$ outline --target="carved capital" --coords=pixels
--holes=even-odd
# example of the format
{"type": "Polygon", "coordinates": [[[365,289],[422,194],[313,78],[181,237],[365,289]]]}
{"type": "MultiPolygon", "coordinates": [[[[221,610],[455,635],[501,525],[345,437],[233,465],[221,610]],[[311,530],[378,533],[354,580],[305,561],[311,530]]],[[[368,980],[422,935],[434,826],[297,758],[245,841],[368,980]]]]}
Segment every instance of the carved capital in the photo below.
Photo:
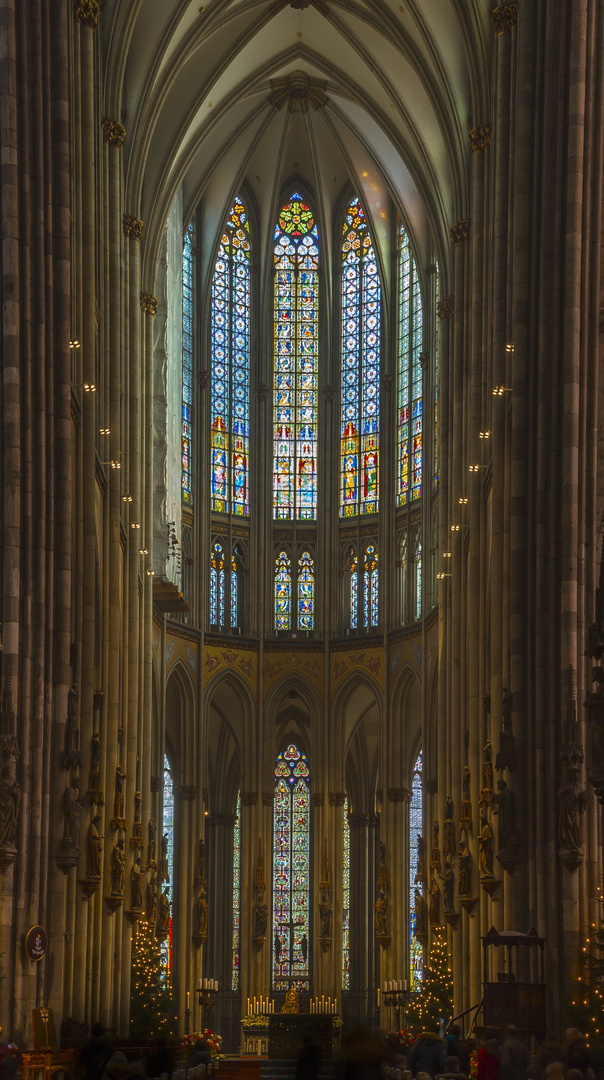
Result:
{"type": "Polygon", "coordinates": [[[210,380],[210,376],[209,372],[204,370],[199,373],[198,377],[198,381],[201,388],[204,389],[209,385],[210,380]]]}
{"type": "Polygon", "coordinates": [[[127,215],[123,215],[123,229],[126,237],[132,237],[139,242],[142,240],[144,231],[144,222],[137,217],[127,215]]]}
{"type": "Polygon", "coordinates": [[[335,806],[343,806],[346,801],[346,792],[329,792],[329,801],[330,805],[335,806]]]}
{"type": "Polygon", "coordinates": [[[387,797],[390,802],[399,803],[410,803],[412,794],[411,790],[405,787],[398,788],[389,788],[387,791],[387,797]]]}
{"type": "Polygon", "coordinates": [[[471,130],[468,135],[469,143],[473,154],[478,153],[490,145],[491,125],[479,125],[471,130]]]}
{"type": "Polygon", "coordinates": [[[177,788],[177,793],[180,798],[186,801],[190,801],[194,800],[197,794],[197,788],[193,785],[182,785],[177,788]]]}
{"type": "Polygon", "coordinates": [[[257,800],[257,792],[253,791],[241,791],[241,799],[242,805],[247,806],[251,806],[256,804],[257,800]]]}
{"type": "Polygon", "coordinates": [[[492,9],[491,20],[495,25],[499,37],[505,32],[515,30],[518,24],[518,5],[517,0],[506,0],[492,9]]]}
{"type": "Polygon", "coordinates": [[[273,793],[269,792],[262,792],[262,806],[269,806],[273,805],[274,797],[273,793]]]}
{"type": "Polygon", "coordinates": [[[100,13],[100,4],[99,0],[75,0],[74,11],[75,19],[83,25],[92,29],[96,28],[100,13]]]}
{"type": "Polygon", "coordinates": [[[269,390],[269,386],[264,383],[259,383],[256,388],[257,392],[258,400],[262,402],[266,401],[268,394],[269,390]]]}
{"type": "Polygon", "coordinates": [[[446,297],[439,301],[438,306],[438,315],[440,319],[449,318],[454,314],[454,297],[446,297]]]}
{"type": "Polygon", "coordinates": [[[325,401],[329,403],[333,401],[335,390],[333,384],[326,384],[323,389],[323,396],[325,401]]]}
{"type": "Polygon", "coordinates": [[[119,121],[108,118],[104,118],[102,122],[103,136],[105,142],[119,149],[123,144],[126,134],[126,129],[119,121]]]}
{"type": "Polygon", "coordinates": [[[319,807],[323,806],[324,800],[324,792],[311,793],[311,802],[313,806],[319,807]]]}
{"type": "Polygon", "coordinates": [[[140,298],[141,308],[143,312],[146,312],[153,316],[157,313],[159,303],[159,299],[151,293],[141,293],[140,298]]]}
{"type": "Polygon", "coordinates": [[[457,222],[451,227],[450,232],[451,239],[455,247],[465,243],[466,243],[469,237],[470,225],[469,219],[465,219],[457,222]]]}
{"type": "Polygon", "coordinates": [[[208,815],[207,820],[207,824],[210,826],[223,826],[234,825],[236,822],[236,814],[225,812],[213,812],[208,815]]]}
{"type": "Polygon", "coordinates": [[[369,813],[359,812],[354,812],[348,815],[349,826],[355,828],[369,827],[371,820],[371,816],[369,813]]]}
{"type": "Polygon", "coordinates": [[[434,263],[429,265],[426,269],[427,269],[427,273],[432,275],[437,274],[438,270],[437,264],[434,263]]]}
{"type": "Polygon", "coordinates": [[[157,793],[160,789],[160,776],[151,776],[150,781],[150,789],[152,793],[157,793]]]}

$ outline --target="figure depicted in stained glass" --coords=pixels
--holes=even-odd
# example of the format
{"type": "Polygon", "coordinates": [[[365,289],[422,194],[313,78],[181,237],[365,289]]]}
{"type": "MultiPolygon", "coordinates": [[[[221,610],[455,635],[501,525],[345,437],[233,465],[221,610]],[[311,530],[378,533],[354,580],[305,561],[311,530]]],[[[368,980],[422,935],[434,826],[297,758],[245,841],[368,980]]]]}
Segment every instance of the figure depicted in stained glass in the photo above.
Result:
{"type": "Polygon", "coordinates": [[[275,575],[275,630],[291,630],[291,611],[292,591],[291,560],[285,551],[281,551],[277,557],[275,575]]]}
{"type": "Polygon", "coordinates": [[[244,205],[238,196],[230,212],[220,244],[212,282],[211,311],[211,504],[214,511],[242,516],[249,514],[248,482],[249,424],[250,292],[250,265],[251,251],[249,222],[244,205]]]}
{"type": "Polygon", "coordinates": [[[233,951],[232,976],[232,989],[236,991],[239,987],[240,953],[240,868],[241,846],[241,795],[238,791],[236,810],[236,816],[234,828],[233,845],[233,929],[232,947],[233,951]]]}
{"type": "Polygon", "coordinates": [[[310,937],[309,894],[310,872],[309,850],[310,772],[306,755],[292,744],[277,757],[275,769],[275,789],[273,835],[273,919],[274,941],[272,967],[274,989],[285,989],[292,985],[296,989],[308,988],[308,960],[310,937]]]}
{"type": "Polygon", "coordinates": [[[183,252],[183,303],[182,326],[182,497],[184,504],[192,505],[193,500],[191,474],[191,431],[192,385],[193,337],[193,248],[194,226],[190,224],[185,234],[183,252]]]}
{"type": "Polygon", "coordinates": [[[342,989],[350,989],[350,827],[348,815],[348,800],[346,799],[343,809],[343,840],[342,863],[342,989]]]}
{"type": "Polygon", "coordinates": [[[418,272],[407,232],[403,227],[399,232],[399,299],[398,322],[398,455],[397,504],[401,506],[420,497],[422,492],[422,405],[423,401],[422,374],[423,309],[418,272]]]}
{"type": "MultiPolygon", "coordinates": [[[[162,876],[162,881],[174,881],[174,790],[172,776],[167,756],[164,756],[163,789],[163,812],[162,816],[163,838],[162,858],[165,862],[165,870],[162,876]]],[[[161,941],[160,954],[168,974],[171,966],[171,955],[170,938],[161,941]]],[[[170,906],[165,904],[160,909],[160,917],[165,923],[161,928],[168,931],[170,923],[170,906]]],[[[165,894],[165,889],[161,901],[165,894]]]]}
{"type": "Polygon", "coordinates": [[[423,849],[423,839],[422,753],[420,752],[415,763],[412,780],[412,793],[409,811],[409,876],[410,898],[410,987],[413,992],[421,990],[423,978],[423,946],[419,938],[426,933],[427,913],[426,886],[424,871],[420,863],[420,853],[423,849]]]}
{"type": "Polygon", "coordinates": [[[354,199],[346,212],[343,230],[342,257],[343,262],[342,291],[342,412],[341,515],[345,517],[377,512],[379,495],[379,396],[381,337],[381,292],[375,254],[362,207],[358,199],[354,199]],[[362,476],[359,482],[359,450],[362,464],[362,476]]]}
{"type": "Polygon", "coordinates": [[[298,561],[297,588],[298,596],[297,629],[311,630],[314,626],[314,565],[312,557],[308,551],[304,551],[298,561]]]}
{"type": "Polygon", "coordinates": [[[274,462],[273,489],[274,516],[279,519],[298,519],[313,520],[316,516],[316,497],[318,341],[318,235],[312,212],[298,193],[294,193],[282,209],[275,229],[274,356],[274,462]]]}
{"type": "Polygon", "coordinates": [[[221,542],[216,542],[213,546],[211,554],[210,583],[210,623],[214,626],[223,626],[225,621],[225,569],[224,550],[221,542]]]}

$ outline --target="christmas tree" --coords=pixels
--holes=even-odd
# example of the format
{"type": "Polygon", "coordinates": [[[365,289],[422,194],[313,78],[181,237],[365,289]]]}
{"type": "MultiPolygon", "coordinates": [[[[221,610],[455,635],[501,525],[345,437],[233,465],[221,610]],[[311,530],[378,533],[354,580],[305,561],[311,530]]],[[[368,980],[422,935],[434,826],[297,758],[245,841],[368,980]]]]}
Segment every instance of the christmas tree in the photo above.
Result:
{"type": "Polygon", "coordinates": [[[176,1021],[167,968],[161,957],[160,944],[155,935],[153,927],[145,918],[141,918],[135,930],[132,965],[130,1015],[130,1033],[132,1037],[146,1041],[159,1037],[173,1037],[176,1032],[176,1021]]]}
{"type": "Polygon", "coordinates": [[[438,1032],[439,1020],[444,1019],[447,1024],[453,1014],[453,984],[446,936],[443,930],[442,934],[435,933],[431,944],[428,963],[424,968],[424,981],[421,993],[410,1006],[407,1013],[410,1023],[418,1030],[438,1032]]]}
{"type": "Polygon", "coordinates": [[[592,924],[579,956],[579,975],[575,983],[575,989],[569,1010],[569,1022],[578,1028],[586,1037],[588,1044],[599,1060],[604,1058],[604,922],[602,911],[604,900],[602,890],[598,887],[598,902],[601,912],[597,921],[592,924]]]}

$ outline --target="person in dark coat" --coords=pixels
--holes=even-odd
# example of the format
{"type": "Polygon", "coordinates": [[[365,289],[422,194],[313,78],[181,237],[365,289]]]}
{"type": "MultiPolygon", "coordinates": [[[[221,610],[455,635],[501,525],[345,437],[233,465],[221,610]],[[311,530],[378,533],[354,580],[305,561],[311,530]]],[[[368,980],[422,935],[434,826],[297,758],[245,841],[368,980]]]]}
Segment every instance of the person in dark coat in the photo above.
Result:
{"type": "Polygon", "coordinates": [[[103,1026],[99,1023],[95,1023],[92,1030],[92,1039],[81,1049],[79,1060],[81,1065],[85,1067],[85,1074],[86,1080],[101,1080],[106,1065],[113,1053],[113,1044],[105,1035],[103,1026]]]}
{"type": "Polygon", "coordinates": [[[569,1070],[577,1068],[585,1077],[588,1069],[593,1068],[592,1057],[586,1043],[584,1036],[580,1034],[577,1028],[568,1028],[565,1034],[566,1038],[567,1050],[566,1062],[569,1070]]]}
{"type": "Polygon", "coordinates": [[[445,1039],[447,1050],[447,1054],[451,1057],[457,1057],[459,1064],[459,1071],[468,1077],[470,1069],[470,1051],[467,1043],[461,1039],[461,1027],[455,1023],[446,1034],[445,1039]]]}
{"type": "Polygon", "coordinates": [[[174,1051],[168,1047],[166,1039],[162,1038],[158,1038],[155,1043],[155,1046],[148,1060],[146,1069],[148,1078],[161,1077],[162,1073],[166,1073],[170,1078],[174,1068],[174,1051]]]}
{"type": "Polygon", "coordinates": [[[489,1039],[485,1046],[480,1048],[478,1053],[477,1080],[500,1080],[500,1060],[501,1048],[497,1039],[489,1039]]]}
{"type": "Polygon", "coordinates": [[[527,1054],[525,1045],[520,1039],[515,1025],[508,1025],[505,1030],[506,1037],[502,1045],[500,1063],[500,1080],[526,1080],[527,1074],[527,1054]]]}
{"type": "Polygon", "coordinates": [[[545,1080],[547,1066],[554,1062],[565,1062],[566,1056],[559,1042],[554,1033],[550,1031],[546,1035],[545,1039],[539,1048],[535,1057],[531,1065],[531,1074],[535,1080],[545,1080]]]}
{"type": "Polygon", "coordinates": [[[307,1032],[304,1036],[303,1046],[300,1051],[296,1067],[295,1076],[295,1080],[317,1080],[321,1061],[321,1051],[319,1046],[311,1034],[307,1032]]]}
{"type": "Polygon", "coordinates": [[[445,1042],[435,1033],[425,1032],[420,1034],[408,1058],[408,1065],[414,1076],[422,1072],[428,1073],[432,1080],[439,1074],[443,1073],[446,1063],[447,1055],[445,1042]]]}
{"type": "Polygon", "coordinates": [[[446,1060],[444,1072],[438,1075],[437,1080],[469,1080],[466,1074],[460,1071],[460,1067],[458,1058],[454,1056],[448,1056],[446,1060]]]}

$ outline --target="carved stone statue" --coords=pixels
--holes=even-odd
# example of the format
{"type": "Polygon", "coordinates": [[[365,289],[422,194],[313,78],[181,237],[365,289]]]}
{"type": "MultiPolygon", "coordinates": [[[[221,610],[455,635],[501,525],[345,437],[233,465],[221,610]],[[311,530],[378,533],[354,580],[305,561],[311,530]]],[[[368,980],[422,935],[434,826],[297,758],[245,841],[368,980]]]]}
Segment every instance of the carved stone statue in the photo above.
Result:
{"type": "Polygon", "coordinates": [[[415,923],[415,935],[418,936],[427,934],[427,908],[426,901],[417,886],[415,889],[414,901],[415,923]]]}
{"type": "Polygon", "coordinates": [[[93,817],[88,829],[87,844],[87,878],[100,879],[101,875],[101,864],[102,840],[105,838],[98,833],[98,826],[102,818],[98,814],[93,817]]]}
{"type": "Polygon", "coordinates": [[[431,880],[429,891],[430,900],[429,901],[429,921],[431,925],[438,925],[440,922],[440,889],[434,875],[431,880]]]}
{"type": "Polygon", "coordinates": [[[113,848],[111,855],[111,894],[115,896],[123,896],[124,891],[125,871],[125,860],[124,839],[120,838],[113,848]]]}
{"type": "Polygon", "coordinates": [[[157,909],[158,905],[157,901],[158,893],[157,880],[156,875],[152,873],[147,885],[146,894],[146,915],[147,919],[151,925],[155,924],[157,917],[157,909]]]}
{"type": "Polygon", "coordinates": [[[10,765],[6,764],[2,768],[0,775],[0,847],[14,848],[21,798],[21,789],[12,773],[10,765]]]}
{"type": "Polygon", "coordinates": [[[453,800],[451,795],[447,795],[445,801],[444,813],[446,821],[450,821],[453,819],[454,811],[454,807],[453,800]]]}
{"type": "Polygon", "coordinates": [[[459,894],[460,898],[471,897],[471,856],[466,843],[460,844],[459,859],[459,894]]]}
{"type": "Polygon", "coordinates": [[[162,882],[169,882],[168,851],[168,838],[167,834],[163,834],[161,841],[161,850],[159,868],[159,875],[162,882]]]}
{"type": "Polygon", "coordinates": [[[62,847],[76,851],[80,850],[80,812],[85,800],[80,795],[80,782],[78,777],[74,776],[71,781],[70,786],[66,788],[63,797],[63,808],[64,824],[62,842],[62,847]]]}
{"type": "Polygon", "coordinates": [[[100,736],[98,732],[93,734],[91,741],[91,758],[90,762],[91,770],[99,772],[100,763],[100,736]]]}
{"type": "Polygon", "coordinates": [[[498,816],[498,848],[500,852],[518,845],[518,839],[515,826],[515,811],[513,794],[505,780],[501,779],[497,782],[498,794],[494,796],[492,802],[495,812],[498,816]]]}
{"type": "Polygon", "coordinates": [[[265,889],[264,885],[257,885],[256,890],[254,921],[254,938],[262,939],[266,937],[268,920],[268,907],[265,901],[265,889]]]}
{"type": "Polygon", "coordinates": [[[579,770],[572,766],[565,769],[566,775],[558,792],[559,804],[558,829],[558,838],[561,851],[577,855],[581,859],[583,855],[582,830],[582,816],[585,811],[587,803],[587,790],[580,791],[579,770]]]}
{"type": "Polygon", "coordinates": [[[507,731],[511,729],[511,716],[513,701],[513,695],[507,687],[503,687],[502,690],[503,697],[502,698],[502,707],[503,729],[507,731]]]}
{"type": "Polygon", "coordinates": [[[156,860],[156,837],[157,827],[155,819],[151,817],[148,822],[148,845],[147,860],[149,864],[154,864],[156,860]]]}
{"type": "Polygon", "coordinates": [[[141,821],[142,801],[141,792],[137,790],[135,793],[134,802],[134,821],[141,821]]]}
{"type": "Polygon", "coordinates": [[[378,896],[373,905],[375,910],[375,923],[376,935],[379,937],[387,937],[386,921],[387,909],[387,900],[384,890],[380,889],[378,896]]]}
{"type": "Polygon", "coordinates": [[[204,939],[207,935],[208,923],[207,884],[204,878],[200,887],[196,903],[196,933],[204,939]]]}
{"type": "Polygon", "coordinates": [[[479,838],[479,872],[481,879],[485,879],[494,878],[493,859],[494,854],[493,835],[491,827],[486,816],[481,817],[481,832],[479,838]]]}
{"type": "Polygon", "coordinates": [[[463,799],[469,801],[471,797],[470,792],[471,773],[467,763],[464,767],[462,774],[462,789],[463,799]]]}
{"type": "Polygon", "coordinates": [[[123,786],[127,776],[124,774],[120,765],[116,767],[115,786],[114,809],[114,818],[118,820],[123,820],[124,814],[124,805],[123,786]]]}
{"type": "Polygon", "coordinates": [[[487,740],[483,750],[483,759],[481,771],[481,782],[480,803],[489,805],[492,799],[493,789],[493,775],[492,746],[490,740],[487,740]]]}
{"type": "Polygon", "coordinates": [[[331,938],[332,916],[332,910],[330,890],[326,888],[322,888],[320,892],[319,915],[320,913],[320,938],[331,938]]]}
{"type": "Polygon", "coordinates": [[[143,875],[142,860],[140,856],[134,861],[131,872],[131,908],[139,911],[142,907],[142,891],[143,875]]]}
{"type": "Polygon", "coordinates": [[[432,826],[432,845],[434,849],[439,849],[439,824],[437,820],[434,820],[432,826]]]}
{"type": "Polygon", "coordinates": [[[158,931],[163,932],[169,932],[170,914],[170,901],[168,895],[168,887],[166,886],[161,894],[159,908],[158,931]]]}
{"type": "Polygon", "coordinates": [[[455,877],[451,864],[447,861],[445,864],[445,871],[443,881],[444,905],[446,914],[454,910],[454,899],[455,877]]]}

